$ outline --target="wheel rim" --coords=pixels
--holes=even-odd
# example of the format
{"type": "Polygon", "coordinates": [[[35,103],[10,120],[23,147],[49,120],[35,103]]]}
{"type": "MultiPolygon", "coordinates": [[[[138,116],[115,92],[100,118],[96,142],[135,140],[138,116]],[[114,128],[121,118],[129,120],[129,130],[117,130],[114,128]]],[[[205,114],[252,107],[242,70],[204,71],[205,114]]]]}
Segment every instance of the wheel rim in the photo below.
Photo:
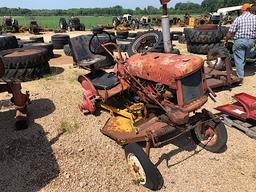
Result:
{"type": "Polygon", "coordinates": [[[128,165],[131,172],[135,178],[136,180],[137,181],[142,185],[146,184],[146,175],[144,170],[143,167],[138,159],[134,154],[130,153],[129,155],[128,153],[127,159],[128,165]]]}
{"type": "Polygon", "coordinates": [[[135,53],[141,53],[149,51],[157,44],[158,40],[158,35],[154,33],[148,33],[147,35],[139,37],[134,43],[132,47],[132,51],[135,53]]]}
{"type": "Polygon", "coordinates": [[[208,126],[206,127],[202,127],[195,129],[196,134],[200,142],[204,145],[209,147],[215,145],[217,141],[217,137],[218,138],[214,128],[210,127],[212,126],[208,126]]]}

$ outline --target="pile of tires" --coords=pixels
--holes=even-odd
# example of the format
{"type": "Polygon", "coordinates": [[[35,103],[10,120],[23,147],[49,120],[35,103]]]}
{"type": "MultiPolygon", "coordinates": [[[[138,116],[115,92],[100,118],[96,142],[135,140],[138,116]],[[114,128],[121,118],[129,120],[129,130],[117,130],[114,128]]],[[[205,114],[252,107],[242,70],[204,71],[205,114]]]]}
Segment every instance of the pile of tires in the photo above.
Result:
{"type": "Polygon", "coordinates": [[[188,52],[196,54],[207,54],[210,50],[215,48],[218,47],[222,47],[224,46],[222,42],[221,42],[223,39],[225,34],[222,30],[221,28],[213,29],[204,29],[199,28],[195,29],[189,28],[185,28],[184,31],[187,44],[187,48],[188,52]]]}
{"type": "Polygon", "coordinates": [[[17,49],[11,49],[3,51],[0,52],[0,58],[4,66],[5,70],[4,69],[4,74],[1,78],[0,81],[9,82],[24,82],[38,79],[42,77],[44,75],[50,72],[50,68],[47,57],[47,50],[43,48],[19,48],[17,49]]]}
{"type": "Polygon", "coordinates": [[[51,42],[53,45],[54,49],[63,49],[64,47],[64,45],[69,44],[70,38],[70,36],[69,35],[59,34],[55,34],[57,35],[53,35],[51,38],[51,42]]]}

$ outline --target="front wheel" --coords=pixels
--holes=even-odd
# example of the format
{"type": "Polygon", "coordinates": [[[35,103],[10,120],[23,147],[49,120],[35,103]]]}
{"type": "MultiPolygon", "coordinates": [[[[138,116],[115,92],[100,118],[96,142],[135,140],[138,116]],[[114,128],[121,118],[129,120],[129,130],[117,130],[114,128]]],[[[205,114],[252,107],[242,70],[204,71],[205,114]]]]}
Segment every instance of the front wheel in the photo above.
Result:
{"type": "Polygon", "coordinates": [[[124,147],[126,159],[130,170],[135,179],[135,183],[142,185],[147,188],[148,188],[152,190],[158,190],[162,188],[163,184],[163,179],[161,174],[154,164],[152,163],[142,148],[136,143],[131,143],[133,144],[129,144],[124,147]]]}
{"type": "Polygon", "coordinates": [[[191,130],[191,133],[192,137],[196,144],[197,144],[202,147],[211,152],[216,153],[220,152],[226,145],[228,136],[227,135],[227,131],[225,126],[222,122],[216,123],[214,121],[210,121],[197,127],[195,129],[191,130]]]}

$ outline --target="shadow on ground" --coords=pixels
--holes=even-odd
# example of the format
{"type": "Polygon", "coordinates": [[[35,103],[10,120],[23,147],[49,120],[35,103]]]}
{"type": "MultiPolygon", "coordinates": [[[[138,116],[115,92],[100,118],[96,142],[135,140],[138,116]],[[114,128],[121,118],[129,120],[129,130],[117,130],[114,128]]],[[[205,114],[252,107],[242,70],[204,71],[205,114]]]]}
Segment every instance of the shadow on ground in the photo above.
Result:
{"type": "MultiPolygon", "coordinates": [[[[178,147],[178,148],[171,151],[167,153],[162,154],[158,161],[155,165],[158,166],[165,161],[167,168],[170,168],[183,162],[189,159],[198,154],[202,151],[206,149],[202,148],[199,149],[201,150],[196,150],[197,148],[197,146],[193,140],[189,131],[174,140],[168,144],[172,144],[178,147]],[[169,163],[171,162],[171,158],[179,153],[183,152],[184,151],[193,152],[193,153],[184,158],[179,161],[174,163],[169,163]]],[[[222,153],[226,151],[227,149],[226,145],[219,153],[222,153]]]]}
{"type": "Polygon", "coordinates": [[[40,99],[35,101],[29,106],[30,116],[30,124],[28,129],[21,131],[16,131],[14,127],[14,123],[15,110],[0,112],[0,176],[0,191],[30,192],[34,191],[38,191],[41,189],[59,175],[59,166],[55,156],[54,155],[51,145],[55,143],[61,135],[61,134],[50,140],[47,139],[47,132],[45,132],[42,126],[34,122],[34,119],[47,116],[55,110],[54,104],[49,99],[40,99]]]}

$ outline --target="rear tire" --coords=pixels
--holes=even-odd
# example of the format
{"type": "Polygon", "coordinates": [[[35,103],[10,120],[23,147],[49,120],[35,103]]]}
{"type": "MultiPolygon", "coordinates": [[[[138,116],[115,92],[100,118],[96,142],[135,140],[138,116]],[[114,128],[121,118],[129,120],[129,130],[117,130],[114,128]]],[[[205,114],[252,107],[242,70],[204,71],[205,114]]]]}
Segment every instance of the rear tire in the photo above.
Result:
{"type": "Polygon", "coordinates": [[[226,146],[228,135],[227,136],[227,131],[225,126],[222,122],[216,123],[212,121],[210,121],[208,122],[195,128],[196,129],[191,130],[191,135],[195,143],[209,151],[214,153],[218,153],[226,146]]]}
{"type": "Polygon", "coordinates": [[[133,144],[129,144],[124,147],[126,159],[130,170],[133,175],[135,178],[135,182],[142,185],[147,188],[151,189],[152,190],[160,190],[162,187],[164,182],[161,174],[157,168],[150,160],[146,154],[140,146],[136,143],[131,143],[133,144]]]}

